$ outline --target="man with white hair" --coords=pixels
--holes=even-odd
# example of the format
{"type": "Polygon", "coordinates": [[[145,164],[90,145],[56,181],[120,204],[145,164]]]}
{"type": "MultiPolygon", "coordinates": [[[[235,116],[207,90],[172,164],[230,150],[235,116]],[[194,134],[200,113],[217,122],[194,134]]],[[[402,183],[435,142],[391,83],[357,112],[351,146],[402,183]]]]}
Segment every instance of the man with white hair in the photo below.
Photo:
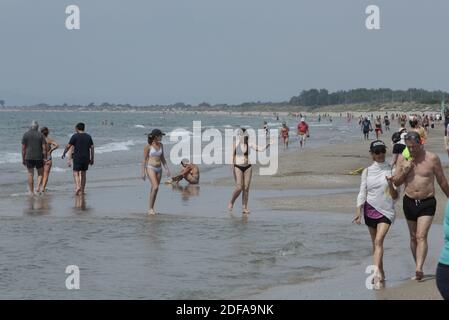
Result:
{"type": "Polygon", "coordinates": [[[306,138],[310,137],[309,136],[309,127],[307,123],[306,122],[304,117],[302,117],[300,122],[297,127],[297,132],[299,139],[300,144],[300,148],[303,148],[301,147],[305,146],[306,138]]]}
{"type": "Polygon", "coordinates": [[[36,167],[38,178],[37,185],[40,185],[43,175],[44,161],[47,161],[47,149],[45,145],[46,141],[42,133],[38,131],[39,126],[37,121],[33,120],[30,127],[30,130],[26,132],[23,136],[22,141],[22,161],[23,165],[27,167],[28,173],[28,185],[30,194],[33,195],[35,194],[34,189],[34,170],[36,167]]]}

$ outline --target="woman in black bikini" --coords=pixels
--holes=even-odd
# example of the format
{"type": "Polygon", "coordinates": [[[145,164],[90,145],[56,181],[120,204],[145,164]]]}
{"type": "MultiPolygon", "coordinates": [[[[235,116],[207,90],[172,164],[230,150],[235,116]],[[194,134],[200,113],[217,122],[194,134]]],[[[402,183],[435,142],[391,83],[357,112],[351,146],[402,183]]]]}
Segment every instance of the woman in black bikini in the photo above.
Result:
{"type": "Polygon", "coordinates": [[[242,128],[240,133],[238,142],[233,147],[233,158],[232,160],[233,170],[236,186],[227,208],[232,211],[235,201],[243,190],[242,201],[242,212],[245,214],[250,214],[248,207],[249,190],[252,174],[252,167],[249,161],[249,147],[256,151],[265,151],[271,143],[271,141],[264,147],[257,146],[248,142],[249,137],[246,129],[242,128]]]}
{"type": "Polygon", "coordinates": [[[49,129],[46,127],[41,128],[41,132],[44,136],[46,141],[47,151],[47,159],[44,163],[44,171],[43,178],[41,183],[42,184],[38,186],[37,190],[38,194],[41,190],[41,186],[42,188],[42,192],[45,192],[49,177],[51,168],[52,166],[52,152],[58,148],[59,144],[54,140],[49,137],[48,138],[49,133],[49,129]]]}

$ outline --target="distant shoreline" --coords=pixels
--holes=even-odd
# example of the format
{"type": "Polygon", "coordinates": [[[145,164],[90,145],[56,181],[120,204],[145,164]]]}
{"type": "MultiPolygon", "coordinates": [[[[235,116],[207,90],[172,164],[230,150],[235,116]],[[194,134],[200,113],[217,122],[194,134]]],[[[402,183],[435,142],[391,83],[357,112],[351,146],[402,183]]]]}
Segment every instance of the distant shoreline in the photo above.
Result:
{"type": "Polygon", "coordinates": [[[236,115],[280,116],[294,116],[298,114],[309,115],[316,115],[326,113],[334,117],[340,116],[340,112],[345,117],[347,112],[356,116],[365,115],[368,113],[433,113],[439,113],[441,109],[440,105],[409,103],[398,104],[396,103],[389,103],[380,105],[363,105],[357,104],[347,105],[327,106],[318,108],[314,108],[299,106],[273,106],[268,105],[241,107],[236,106],[219,108],[215,106],[207,107],[174,107],[166,106],[144,107],[120,107],[116,106],[104,107],[75,107],[71,108],[65,107],[8,107],[0,108],[0,112],[74,112],[97,113],[150,113],[187,114],[191,114],[236,115]]]}

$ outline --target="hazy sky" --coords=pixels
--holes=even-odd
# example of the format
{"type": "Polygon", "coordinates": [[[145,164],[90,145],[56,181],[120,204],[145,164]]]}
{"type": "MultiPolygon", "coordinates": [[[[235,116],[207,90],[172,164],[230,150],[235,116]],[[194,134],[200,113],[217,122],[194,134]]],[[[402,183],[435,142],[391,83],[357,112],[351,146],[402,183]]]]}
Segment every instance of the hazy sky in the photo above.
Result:
{"type": "Polygon", "coordinates": [[[316,87],[334,90],[362,87],[420,88],[449,90],[449,0],[418,0],[146,0],[0,0],[0,99],[5,99],[7,104],[70,103],[109,102],[139,104],[169,104],[179,102],[194,104],[206,101],[213,103],[239,103],[247,101],[283,101],[305,89],[316,87]],[[72,4],[79,5],[81,13],[81,30],[69,31],[65,28],[65,7],[72,4]],[[381,12],[381,30],[370,31],[365,28],[365,9],[370,4],[379,5],[381,12]]]}

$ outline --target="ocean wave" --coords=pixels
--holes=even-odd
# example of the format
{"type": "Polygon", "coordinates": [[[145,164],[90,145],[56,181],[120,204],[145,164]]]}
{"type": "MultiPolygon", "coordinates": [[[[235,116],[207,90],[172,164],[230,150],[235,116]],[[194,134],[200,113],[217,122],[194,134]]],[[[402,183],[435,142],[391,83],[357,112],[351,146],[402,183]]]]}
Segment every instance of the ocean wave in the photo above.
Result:
{"type": "Polygon", "coordinates": [[[135,143],[132,139],[127,141],[119,142],[114,142],[103,145],[95,148],[95,153],[96,153],[100,154],[113,152],[118,151],[125,151],[129,150],[129,147],[135,145],[135,143]]]}
{"type": "Polygon", "coordinates": [[[134,125],[135,128],[143,128],[144,130],[145,126],[143,125],[134,125]]]}
{"type": "MultiPolygon", "coordinates": [[[[136,144],[132,139],[127,141],[117,142],[108,143],[104,145],[95,148],[95,153],[100,154],[113,152],[118,151],[126,151],[130,149],[128,148],[136,144]]],[[[2,152],[0,155],[0,164],[4,164],[21,163],[22,161],[22,157],[21,153],[6,152],[2,152]]],[[[59,158],[62,156],[63,150],[59,148],[52,153],[53,158],[59,158]]],[[[52,168],[56,172],[64,172],[67,169],[59,168],[52,168]],[[65,170],[63,171],[57,171],[60,170],[65,170]]]]}
{"type": "Polygon", "coordinates": [[[5,153],[0,153],[0,164],[15,163],[19,163],[22,161],[22,157],[21,153],[3,152],[5,153]]]}

